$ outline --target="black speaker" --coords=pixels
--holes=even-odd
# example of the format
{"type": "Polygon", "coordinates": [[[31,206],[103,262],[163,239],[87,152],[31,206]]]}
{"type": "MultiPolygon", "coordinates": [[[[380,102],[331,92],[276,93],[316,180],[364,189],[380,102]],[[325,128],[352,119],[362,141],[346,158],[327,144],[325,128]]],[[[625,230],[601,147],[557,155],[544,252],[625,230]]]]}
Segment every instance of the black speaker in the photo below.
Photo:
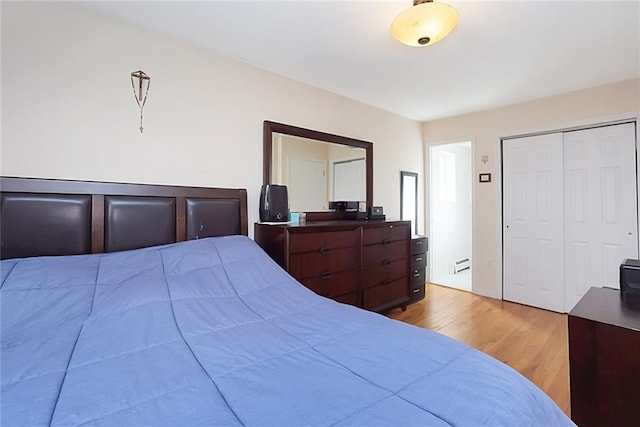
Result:
{"type": "Polygon", "coordinates": [[[265,222],[287,222],[289,218],[288,191],[286,186],[269,184],[268,185],[262,185],[260,197],[260,221],[265,222]]]}
{"type": "Polygon", "coordinates": [[[329,201],[329,209],[336,211],[358,211],[359,207],[359,201],[329,201]]]}
{"type": "Polygon", "coordinates": [[[640,260],[630,259],[625,259],[620,266],[620,289],[623,294],[640,295],[640,260]]]}

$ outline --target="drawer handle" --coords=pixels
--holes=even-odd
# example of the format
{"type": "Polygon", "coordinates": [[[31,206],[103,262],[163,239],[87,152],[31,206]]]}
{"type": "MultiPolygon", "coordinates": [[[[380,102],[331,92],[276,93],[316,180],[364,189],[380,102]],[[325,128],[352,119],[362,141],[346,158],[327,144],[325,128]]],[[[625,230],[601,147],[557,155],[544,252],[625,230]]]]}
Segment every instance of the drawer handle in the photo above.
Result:
{"type": "Polygon", "coordinates": [[[412,290],[412,293],[415,294],[419,292],[420,292],[421,289],[419,288],[412,290]]]}
{"type": "Polygon", "coordinates": [[[333,276],[332,272],[331,271],[327,271],[320,274],[320,278],[323,280],[328,280],[332,278],[333,276]]]}
{"type": "Polygon", "coordinates": [[[418,241],[414,243],[417,245],[421,245],[424,243],[422,241],[418,241]]]}
{"type": "Polygon", "coordinates": [[[332,252],[332,247],[321,247],[319,250],[320,253],[323,254],[327,254],[332,252]]]}
{"type": "Polygon", "coordinates": [[[424,259],[421,257],[419,257],[414,260],[416,261],[421,261],[424,259]]]}
{"type": "Polygon", "coordinates": [[[414,277],[419,277],[422,275],[418,272],[416,273],[414,273],[414,277]]]}
{"type": "Polygon", "coordinates": [[[382,245],[387,245],[391,243],[391,240],[387,239],[385,239],[382,241],[382,245]]]}
{"type": "Polygon", "coordinates": [[[385,259],[382,263],[385,267],[386,266],[392,263],[393,262],[389,259],[385,259]]]}
{"type": "Polygon", "coordinates": [[[389,279],[388,279],[384,281],[383,284],[385,286],[387,286],[393,283],[393,281],[389,279]]]}

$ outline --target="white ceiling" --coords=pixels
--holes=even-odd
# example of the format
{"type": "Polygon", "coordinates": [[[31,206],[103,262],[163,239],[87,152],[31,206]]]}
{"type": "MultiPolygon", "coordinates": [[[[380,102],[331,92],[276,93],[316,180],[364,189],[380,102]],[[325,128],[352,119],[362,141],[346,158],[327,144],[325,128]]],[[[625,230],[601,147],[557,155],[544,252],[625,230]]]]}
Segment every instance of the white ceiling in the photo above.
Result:
{"type": "Polygon", "coordinates": [[[432,46],[417,48],[407,47],[394,40],[390,33],[390,26],[394,17],[412,4],[412,0],[392,1],[298,1],[132,1],[80,2],[85,6],[101,13],[192,42],[212,51],[415,120],[424,121],[466,113],[633,78],[640,77],[640,1],[446,1],[458,10],[460,18],[457,28],[444,40],[432,46]]]}

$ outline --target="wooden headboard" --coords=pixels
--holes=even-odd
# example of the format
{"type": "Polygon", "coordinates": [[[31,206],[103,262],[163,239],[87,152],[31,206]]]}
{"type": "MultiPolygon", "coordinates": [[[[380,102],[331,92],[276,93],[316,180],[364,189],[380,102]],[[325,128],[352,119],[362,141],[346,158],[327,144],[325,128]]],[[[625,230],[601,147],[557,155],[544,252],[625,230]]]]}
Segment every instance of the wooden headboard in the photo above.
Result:
{"type": "Polygon", "coordinates": [[[0,177],[0,259],[47,255],[66,255],[111,252],[132,249],[207,237],[239,234],[248,235],[247,204],[247,194],[245,189],[231,189],[95,182],[27,178],[0,177]]]}

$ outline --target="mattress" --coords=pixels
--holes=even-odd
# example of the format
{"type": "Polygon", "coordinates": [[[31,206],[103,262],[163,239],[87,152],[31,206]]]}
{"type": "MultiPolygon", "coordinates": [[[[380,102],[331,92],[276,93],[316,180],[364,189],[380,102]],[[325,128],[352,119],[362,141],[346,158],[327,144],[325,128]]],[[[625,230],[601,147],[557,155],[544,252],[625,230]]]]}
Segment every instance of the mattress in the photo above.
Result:
{"type": "Polygon", "coordinates": [[[487,355],[442,335],[318,296],[295,281],[246,236],[226,236],[107,254],[4,260],[1,264],[2,425],[252,425],[287,426],[316,425],[462,425],[573,425],[549,397],[519,373],[487,355]]]}

